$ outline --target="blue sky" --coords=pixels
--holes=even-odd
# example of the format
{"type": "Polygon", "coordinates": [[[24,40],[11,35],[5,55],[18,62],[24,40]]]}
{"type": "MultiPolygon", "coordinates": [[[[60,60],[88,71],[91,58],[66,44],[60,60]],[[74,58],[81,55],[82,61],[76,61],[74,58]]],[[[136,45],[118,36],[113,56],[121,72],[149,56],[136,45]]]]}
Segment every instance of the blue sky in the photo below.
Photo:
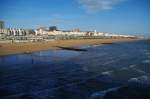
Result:
{"type": "Polygon", "coordinates": [[[0,0],[0,20],[1,20],[5,21],[6,25],[6,27],[19,28],[36,28],[42,26],[47,26],[47,27],[55,25],[60,29],[69,30],[75,28],[79,28],[84,31],[89,30],[89,31],[96,30],[102,32],[108,32],[124,34],[143,35],[150,35],[150,1],[148,0],[0,0]]]}

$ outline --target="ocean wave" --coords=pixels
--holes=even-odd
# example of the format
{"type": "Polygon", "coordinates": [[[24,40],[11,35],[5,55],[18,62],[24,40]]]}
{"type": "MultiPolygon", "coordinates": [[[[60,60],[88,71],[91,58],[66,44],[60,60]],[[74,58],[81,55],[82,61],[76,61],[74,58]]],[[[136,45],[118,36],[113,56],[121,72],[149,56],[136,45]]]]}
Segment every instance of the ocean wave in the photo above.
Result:
{"type": "Polygon", "coordinates": [[[112,88],[102,91],[96,92],[92,94],[90,99],[103,99],[103,98],[106,94],[108,92],[112,91],[116,91],[121,87],[114,87],[116,88],[112,88]]]}
{"type": "Polygon", "coordinates": [[[137,82],[143,84],[150,84],[150,79],[147,75],[143,75],[141,76],[132,78],[127,81],[130,82],[137,82]]]}
{"type": "Polygon", "coordinates": [[[137,66],[134,64],[129,66],[131,68],[133,68],[137,66]]]}
{"type": "Polygon", "coordinates": [[[137,82],[138,80],[138,78],[131,78],[127,81],[130,82],[137,82]]]}
{"type": "Polygon", "coordinates": [[[103,75],[111,75],[113,71],[106,71],[104,72],[100,73],[103,75]]]}
{"type": "Polygon", "coordinates": [[[150,52],[147,52],[144,54],[149,55],[150,55],[150,52]]]}
{"type": "Polygon", "coordinates": [[[144,60],[143,63],[150,63],[150,59],[146,59],[148,60],[144,60]]]}
{"type": "Polygon", "coordinates": [[[139,79],[140,80],[146,81],[144,80],[149,81],[150,81],[150,78],[146,75],[142,75],[144,76],[140,76],[139,79]]]}

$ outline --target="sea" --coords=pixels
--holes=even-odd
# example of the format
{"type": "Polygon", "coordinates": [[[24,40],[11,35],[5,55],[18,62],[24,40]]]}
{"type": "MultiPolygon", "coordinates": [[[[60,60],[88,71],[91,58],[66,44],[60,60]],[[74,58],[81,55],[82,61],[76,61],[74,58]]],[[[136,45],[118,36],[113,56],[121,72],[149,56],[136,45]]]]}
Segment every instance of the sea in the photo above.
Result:
{"type": "Polygon", "coordinates": [[[86,51],[77,51],[62,49],[53,50],[51,49],[44,51],[29,53],[17,54],[4,56],[0,56],[0,99],[150,99],[150,40],[140,40],[138,41],[122,43],[118,43],[99,45],[90,45],[78,46],[78,48],[86,49],[86,51]]]}

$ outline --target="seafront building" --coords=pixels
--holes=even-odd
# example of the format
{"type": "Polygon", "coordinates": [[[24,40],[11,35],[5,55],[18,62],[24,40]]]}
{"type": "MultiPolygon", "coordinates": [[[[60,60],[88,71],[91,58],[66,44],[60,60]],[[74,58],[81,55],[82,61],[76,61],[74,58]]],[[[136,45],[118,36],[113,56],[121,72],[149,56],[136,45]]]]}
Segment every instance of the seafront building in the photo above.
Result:
{"type": "Polygon", "coordinates": [[[29,29],[13,28],[5,28],[4,23],[3,21],[0,21],[0,40],[5,40],[9,39],[13,40],[17,39],[18,40],[31,40],[33,41],[51,39],[76,39],[93,38],[115,38],[119,37],[128,38],[135,38],[135,36],[127,35],[121,35],[113,33],[111,33],[97,32],[96,30],[92,31],[79,31],[81,30],[77,28],[70,31],[59,30],[56,26],[52,26],[48,28],[49,27],[40,27],[36,29],[29,29]]]}
{"type": "Polygon", "coordinates": [[[93,31],[94,32],[90,31],[68,31],[54,30],[56,29],[52,30],[47,29],[49,28],[43,27],[39,27],[41,28],[33,29],[23,29],[17,28],[19,29],[15,28],[8,28],[0,29],[0,36],[4,35],[9,36],[28,36],[32,35],[37,36],[72,36],[76,37],[81,36],[96,37],[134,37],[136,36],[126,35],[122,35],[110,33],[97,32],[93,31]]]}
{"type": "Polygon", "coordinates": [[[8,36],[24,36],[32,34],[35,35],[33,32],[30,32],[35,30],[32,30],[23,29],[17,28],[19,29],[15,28],[6,28],[8,29],[4,28],[6,29],[0,29],[0,34],[2,34],[8,36]]]}

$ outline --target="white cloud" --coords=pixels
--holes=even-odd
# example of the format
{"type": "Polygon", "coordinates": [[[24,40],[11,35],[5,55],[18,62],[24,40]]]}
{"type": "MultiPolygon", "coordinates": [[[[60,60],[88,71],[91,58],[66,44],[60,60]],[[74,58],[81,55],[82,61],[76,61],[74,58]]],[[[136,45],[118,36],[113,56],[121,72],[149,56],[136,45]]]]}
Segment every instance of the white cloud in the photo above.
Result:
{"type": "Polygon", "coordinates": [[[125,0],[78,0],[80,5],[82,5],[80,6],[86,10],[86,11],[91,13],[96,12],[103,10],[109,10],[113,8],[114,5],[115,7],[115,5],[124,1],[127,1],[125,0]]]}

